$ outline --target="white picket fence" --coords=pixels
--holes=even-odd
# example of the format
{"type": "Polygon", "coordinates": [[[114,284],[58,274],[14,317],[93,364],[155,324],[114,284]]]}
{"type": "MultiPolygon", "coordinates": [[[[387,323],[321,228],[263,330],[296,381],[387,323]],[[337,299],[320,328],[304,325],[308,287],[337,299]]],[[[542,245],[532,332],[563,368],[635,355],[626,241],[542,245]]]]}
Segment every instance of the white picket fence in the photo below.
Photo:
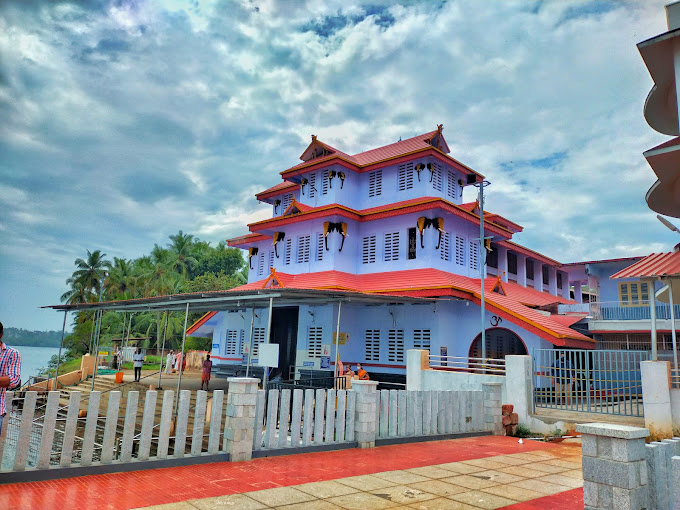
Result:
{"type": "Polygon", "coordinates": [[[344,390],[305,389],[283,390],[271,389],[267,396],[265,390],[258,390],[255,414],[255,428],[253,444],[253,450],[284,448],[350,442],[354,441],[354,428],[356,392],[344,390]]]}
{"type": "Polygon", "coordinates": [[[207,391],[197,391],[195,405],[191,408],[191,391],[180,390],[174,434],[170,434],[175,405],[175,391],[162,391],[162,409],[160,415],[156,416],[157,391],[145,392],[141,420],[137,419],[139,411],[139,391],[130,391],[127,395],[125,416],[120,415],[121,392],[111,391],[108,396],[108,404],[105,411],[100,410],[101,392],[90,392],[87,407],[87,417],[79,418],[81,392],[72,392],[67,406],[59,407],[59,392],[49,392],[45,406],[37,405],[37,392],[26,392],[24,399],[16,399],[11,391],[6,394],[6,415],[4,419],[0,439],[1,472],[14,472],[27,470],[98,465],[183,457],[187,455],[215,454],[225,450],[226,441],[221,444],[223,415],[224,390],[215,390],[212,395],[210,420],[206,423],[207,391]],[[193,432],[190,437],[187,432],[191,422],[193,432]],[[203,441],[207,434],[208,442],[203,441]]]}
{"type": "Polygon", "coordinates": [[[484,391],[435,391],[382,390],[378,392],[379,400],[376,419],[378,424],[377,435],[379,439],[415,436],[424,436],[472,432],[491,431],[492,427],[484,423],[484,391]]]}
{"type": "MultiPolygon", "coordinates": [[[[258,390],[255,414],[254,450],[267,450],[349,442],[354,441],[356,393],[352,391],[340,390],[285,389],[281,390],[258,390]]],[[[377,439],[382,439],[489,431],[493,428],[484,422],[484,391],[427,391],[383,390],[376,393],[376,425],[377,439]]]]}

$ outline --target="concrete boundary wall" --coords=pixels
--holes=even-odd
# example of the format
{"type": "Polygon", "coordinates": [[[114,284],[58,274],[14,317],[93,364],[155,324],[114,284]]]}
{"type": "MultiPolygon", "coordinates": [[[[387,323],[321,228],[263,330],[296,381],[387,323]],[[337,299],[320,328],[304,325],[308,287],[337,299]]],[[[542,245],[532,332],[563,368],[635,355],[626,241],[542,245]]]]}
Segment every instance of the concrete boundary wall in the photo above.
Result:
{"type": "Polygon", "coordinates": [[[119,391],[90,393],[86,416],[82,416],[83,404],[79,395],[74,395],[64,407],[59,406],[59,392],[49,392],[46,404],[38,402],[37,392],[28,392],[20,399],[12,392],[6,393],[6,412],[0,437],[0,483],[18,480],[17,476],[26,481],[204,462],[206,458],[244,462],[255,456],[350,447],[371,448],[382,442],[420,441],[454,435],[501,433],[501,384],[485,383],[481,391],[377,391],[377,381],[355,381],[352,390],[272,390],[267,394],[258,388],[259,379],[250,378],[230,378],[226,400],[223,390],[214,390],[209,407],[205,390],[196,392],[195,399],[187,389],[177,395],[171,390],[164,391],[161,399],[155,390],[141,394],[131,391],[123,401],[119,391]],[[163,405],[160,414],[156,415],[156,401],[163,405]]]}
{"type": "Polygon", "coordinates": [[[584,501],[585,509],[612,510],[641,510],[645,509],[668,510],[680,510],[680,438],[666,439],[645,444],[645,440],[651,435],[648,429],[622,425],[591,423],[577,426],[576,430],[582,434],[582,463],[584,483],[584,501]]]}

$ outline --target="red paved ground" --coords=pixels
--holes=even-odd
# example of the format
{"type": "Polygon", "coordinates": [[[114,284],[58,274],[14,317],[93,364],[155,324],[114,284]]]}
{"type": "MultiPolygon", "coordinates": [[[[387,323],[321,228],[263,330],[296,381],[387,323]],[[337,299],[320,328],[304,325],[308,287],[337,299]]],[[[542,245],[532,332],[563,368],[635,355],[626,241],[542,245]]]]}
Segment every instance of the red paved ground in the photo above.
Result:
{"type": "Polygon", "coordinates": [[[583,495],[583,488],[577,488],[571,490],[548,496],[504,507],[503,510],[572,510],[584,508],[583,495]]]}
{"type": "MultiPolygon", "coordinates": [[[[246,492],[281,486],[287,486],[392,470],[404,469],[493,456],[555,448],[554,444],[531,441],[519,444],[515,438],[486,436],[484,437],[386,446],[363,450],[355,449],[264,458],[242,463],[214,463],[202,465],[79,477],[52,481],[0,485],[0,508],[32,510],[125,509],[246,492]]],[[[555,506],[544,502],[543,506],[529,506],[533,501],[511,506],[518,509],[553,508],[565,509],[584,508],[580,495],[580,507],[573,501],[571,506],[555,506]]],[[[541,498],[535,502],[554,498],[555,505],[566,500],[564,493],[548,498],[541,498]]]]}

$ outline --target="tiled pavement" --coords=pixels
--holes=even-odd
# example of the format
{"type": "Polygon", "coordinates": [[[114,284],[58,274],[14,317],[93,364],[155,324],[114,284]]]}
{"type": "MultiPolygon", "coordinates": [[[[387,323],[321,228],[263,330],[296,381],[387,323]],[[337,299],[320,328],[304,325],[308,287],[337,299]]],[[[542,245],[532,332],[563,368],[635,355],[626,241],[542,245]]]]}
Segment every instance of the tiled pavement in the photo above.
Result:
{"type": "Polygon", "coordinates": [[[159,510],[188,510],[222,508],[241,510],[277,509],[281,510],[382,509],[491,509],[509,507],[517,510],[552,509],[569,510],[583,507],[580,445],[557,445],[528,441],[519,445],[514,438],[486,437],[387,446],[366,450],[356,449],[265,458],[243,463],[220,463],[107,475],[98,475],[61,480],[0,486],[0,506],[25,509],[130,508],[150,507],[159,510]]]}

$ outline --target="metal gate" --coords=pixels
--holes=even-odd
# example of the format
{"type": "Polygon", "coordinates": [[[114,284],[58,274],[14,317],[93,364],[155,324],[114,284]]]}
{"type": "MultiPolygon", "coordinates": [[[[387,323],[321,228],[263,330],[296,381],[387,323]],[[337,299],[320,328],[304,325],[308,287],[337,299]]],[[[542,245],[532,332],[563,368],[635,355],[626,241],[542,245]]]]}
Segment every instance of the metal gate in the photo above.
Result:
{"type": "Polygon", "coordinates": [[[649,351],[543,349],[535,349],[533,353],[534,371],[534,409],[543,408],[642,417],[643,413],[640,362],[649,360],[649,351]]]}

